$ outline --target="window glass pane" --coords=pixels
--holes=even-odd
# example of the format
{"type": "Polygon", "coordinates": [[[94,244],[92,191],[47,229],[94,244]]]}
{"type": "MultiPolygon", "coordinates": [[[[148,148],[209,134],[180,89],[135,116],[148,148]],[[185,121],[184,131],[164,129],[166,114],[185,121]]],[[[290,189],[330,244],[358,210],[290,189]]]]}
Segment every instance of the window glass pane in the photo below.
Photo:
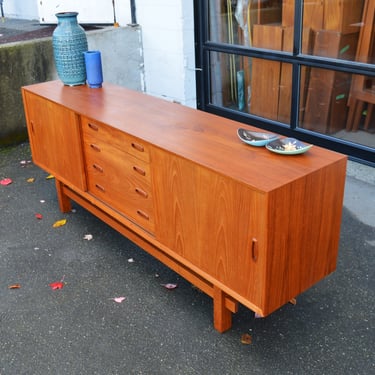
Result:
{"type": "MultiPolygon", "coordinates": [[[[353,61],[355,60],[360,61],[367,62],[372,50],[374,29],[374,1],[364,0],[310,0],[304,1],[303,10],[303,26],[311,31],[309,36],[311,40],[309,54],[318,56],[342,59],[353,61]]],[[[307,44],[305,33],[303,39],[305,44],[307,44]]]]}
{"type": "Polygon", "coordinates": [[[375,147],[375,78],[350,74],[326,69],[313,68],[311,69],[305,82],[305,88],[306,96],[304,102],[303,110],[300,117],[300,127],[314,131],[368,146],[375,147]]]}
{"type": "Polygon", "coordinates": [[[210,57],[211,89],[211,95],[210,100],[212,104],[229,108],[257,115],[262,117],[287,123],[291,122],[290,121],[292,67],[290,64],[256,58],[252,58],[231,54],[211,52],[210,57]]]}
{"type": "MultiPolygon", "coordinates": [[[[283,50],[282,39],[282,24],[283,0],[211,0],[209,3],[209,40],[216,42],[225,43],[271,49],[283,50]]],[[[291,8],[289,12],[291,18],[288,26],[292,30],[293,22],[293,6],[289,7],[290,4],[286,4],[287,8],[291,8]]],[[[292,39],[288,42],[288,46],[284,50],[292,50],[292,39]]]]}

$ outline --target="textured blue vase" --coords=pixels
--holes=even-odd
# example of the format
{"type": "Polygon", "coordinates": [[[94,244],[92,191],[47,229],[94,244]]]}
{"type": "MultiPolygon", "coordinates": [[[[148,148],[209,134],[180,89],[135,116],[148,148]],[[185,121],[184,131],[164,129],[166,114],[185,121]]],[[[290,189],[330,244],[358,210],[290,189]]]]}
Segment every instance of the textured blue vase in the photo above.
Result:
{"type": "Polygon", "coordinates": [[[85,84],[86,80],[86,72],[83,52],[88,50],[87,38],[84,29],[77,23],[77,12],[64,12],[55,14],[58,20],[58,24],[53,33],[52,40],[55,64],[58,76],[65,85],[73,86],[85,84]]]}

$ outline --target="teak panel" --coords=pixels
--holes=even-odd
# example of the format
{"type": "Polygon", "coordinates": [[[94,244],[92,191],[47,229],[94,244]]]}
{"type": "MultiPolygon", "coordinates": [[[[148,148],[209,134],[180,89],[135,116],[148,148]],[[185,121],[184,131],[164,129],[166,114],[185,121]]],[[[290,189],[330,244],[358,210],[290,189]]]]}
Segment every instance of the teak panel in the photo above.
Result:
{"type": "Polygon", "coordinates": [[[34,163],[44,169],[69,185],[74,185],[82,190],[86,190],[86,185],[81,148],[81,142],[79,126],[79,120],[75,112],[28,92],[23,91],[23,97],[30,141],[33,159],[34,163]]]}
{"type": "Polygon", "coordinates": [[[154,169],[155,206],[162,207],[156,219],[157,223],[156,237],[164,244],[211,276],[260,308],[263,306],[263,282],[266,261],[267,233],[266,217],[267,207],[266,195],[252,190],[244,185],[200,167],[176,156],[160,151],[153,153],[154,169]]]}

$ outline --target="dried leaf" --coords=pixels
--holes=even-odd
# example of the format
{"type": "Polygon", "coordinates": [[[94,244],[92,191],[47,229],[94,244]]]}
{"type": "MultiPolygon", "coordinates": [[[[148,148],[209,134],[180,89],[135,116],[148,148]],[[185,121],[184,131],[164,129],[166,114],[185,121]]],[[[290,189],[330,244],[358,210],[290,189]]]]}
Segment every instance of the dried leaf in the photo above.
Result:
{"type": "Polygon", "coordinates": [[[127,298],[125,297],[116,297],[111,299],[117,303],[121,303],[127,298]]]}
{"type": "Polygon", "coordinates": [[[35,180],[35,178],[30,178],[28,179],[27,180],[28,183],[33,183],[35,180]]]}
{"type": "Polygon", "coordinates": [[[31,163],[33,161],[29,160],[23,160],[21,161],[20,162],[21,166],[24,166],[31,163]]]}
{"type": "Polygon", "coordinates": [[[49,284],[49,285],[53,291],[54,290],[62,289],[64,286],[65,285],[63,281],[57,281],[59,282],[54,282],[49,284]]]}
{"type": "Polygon", "coordinates": [[[54,228],[60,227],[65,225],[67,221],[66,219],[61,219],[63,220],[56,221],[53,225],[54,228]]]}
{"type": "Polygon", "coordinates": [[[47,180],[52,179],[55,177],[51,174],[47,176],[46,179],[47,180]]]}
{"type": "Polygon", "coordinates": [[[36,213],[35,216],[38,220],[41,220],[43,217],[43,215],[39,213],[36,213]]]}
{"type": "Polygon", "coordinates": [[[290,304],[295,305],[296,305],[297,301],[296,298],[292,298],[289,302],[290,304]]]}
{"type": "Polygon", "coordinates": [[[165,284],[160,284],[163,286],[167,289],[171,290],[177,288],[177,284],[169,283],[165,284]]]}
{"type": "Polygon", "coordinates": [[[22,286],[18,283],[17,284],[13,284],[8,286],[9,289],[18,289],[22,286]]]}
{"type": "Polygon", "coordinates": [[[89,240],[88,241],[93,239],[93,235],[89,234],[85,234],[87,235],[84,235],[83,239],[85,240],[89,240]]]}
{"type": "Polygon", "coordinates": [[[241,335],[241,343],[247,345],[252,344],[252,336],[250,334],[246,333],[241,335]]]}
{"type": "Polygon", "coordinates": [[[9,178],[5,178],[1,180],[0,179],[0,184],[4,186],[10,185],[13,181],[11,181],[13,180],[9,178]]]}

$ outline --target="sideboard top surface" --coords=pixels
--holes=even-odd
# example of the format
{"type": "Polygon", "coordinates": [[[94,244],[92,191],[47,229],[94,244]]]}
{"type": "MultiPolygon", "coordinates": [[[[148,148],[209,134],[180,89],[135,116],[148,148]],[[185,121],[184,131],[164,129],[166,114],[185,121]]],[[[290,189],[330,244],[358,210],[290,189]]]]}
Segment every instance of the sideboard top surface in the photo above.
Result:
{"type": "Polygon", "coordinates": [[[72,87],[65,86],[58,80],[22,87],[27,91],[43,97],[70,109],[79,114],[111,126],[175,154],[243,182],[262,192],[267,192],[335,163],[346,160],[346,156],[315,146],[302,155],[288,156],[271,153],[264,147],[253,147],[245,144],[237,137],[237,128],[248,126],[235,121],[194,109],[122,87],[106,83],[101,89],[91,89],[84,85],[72,87]]]}

